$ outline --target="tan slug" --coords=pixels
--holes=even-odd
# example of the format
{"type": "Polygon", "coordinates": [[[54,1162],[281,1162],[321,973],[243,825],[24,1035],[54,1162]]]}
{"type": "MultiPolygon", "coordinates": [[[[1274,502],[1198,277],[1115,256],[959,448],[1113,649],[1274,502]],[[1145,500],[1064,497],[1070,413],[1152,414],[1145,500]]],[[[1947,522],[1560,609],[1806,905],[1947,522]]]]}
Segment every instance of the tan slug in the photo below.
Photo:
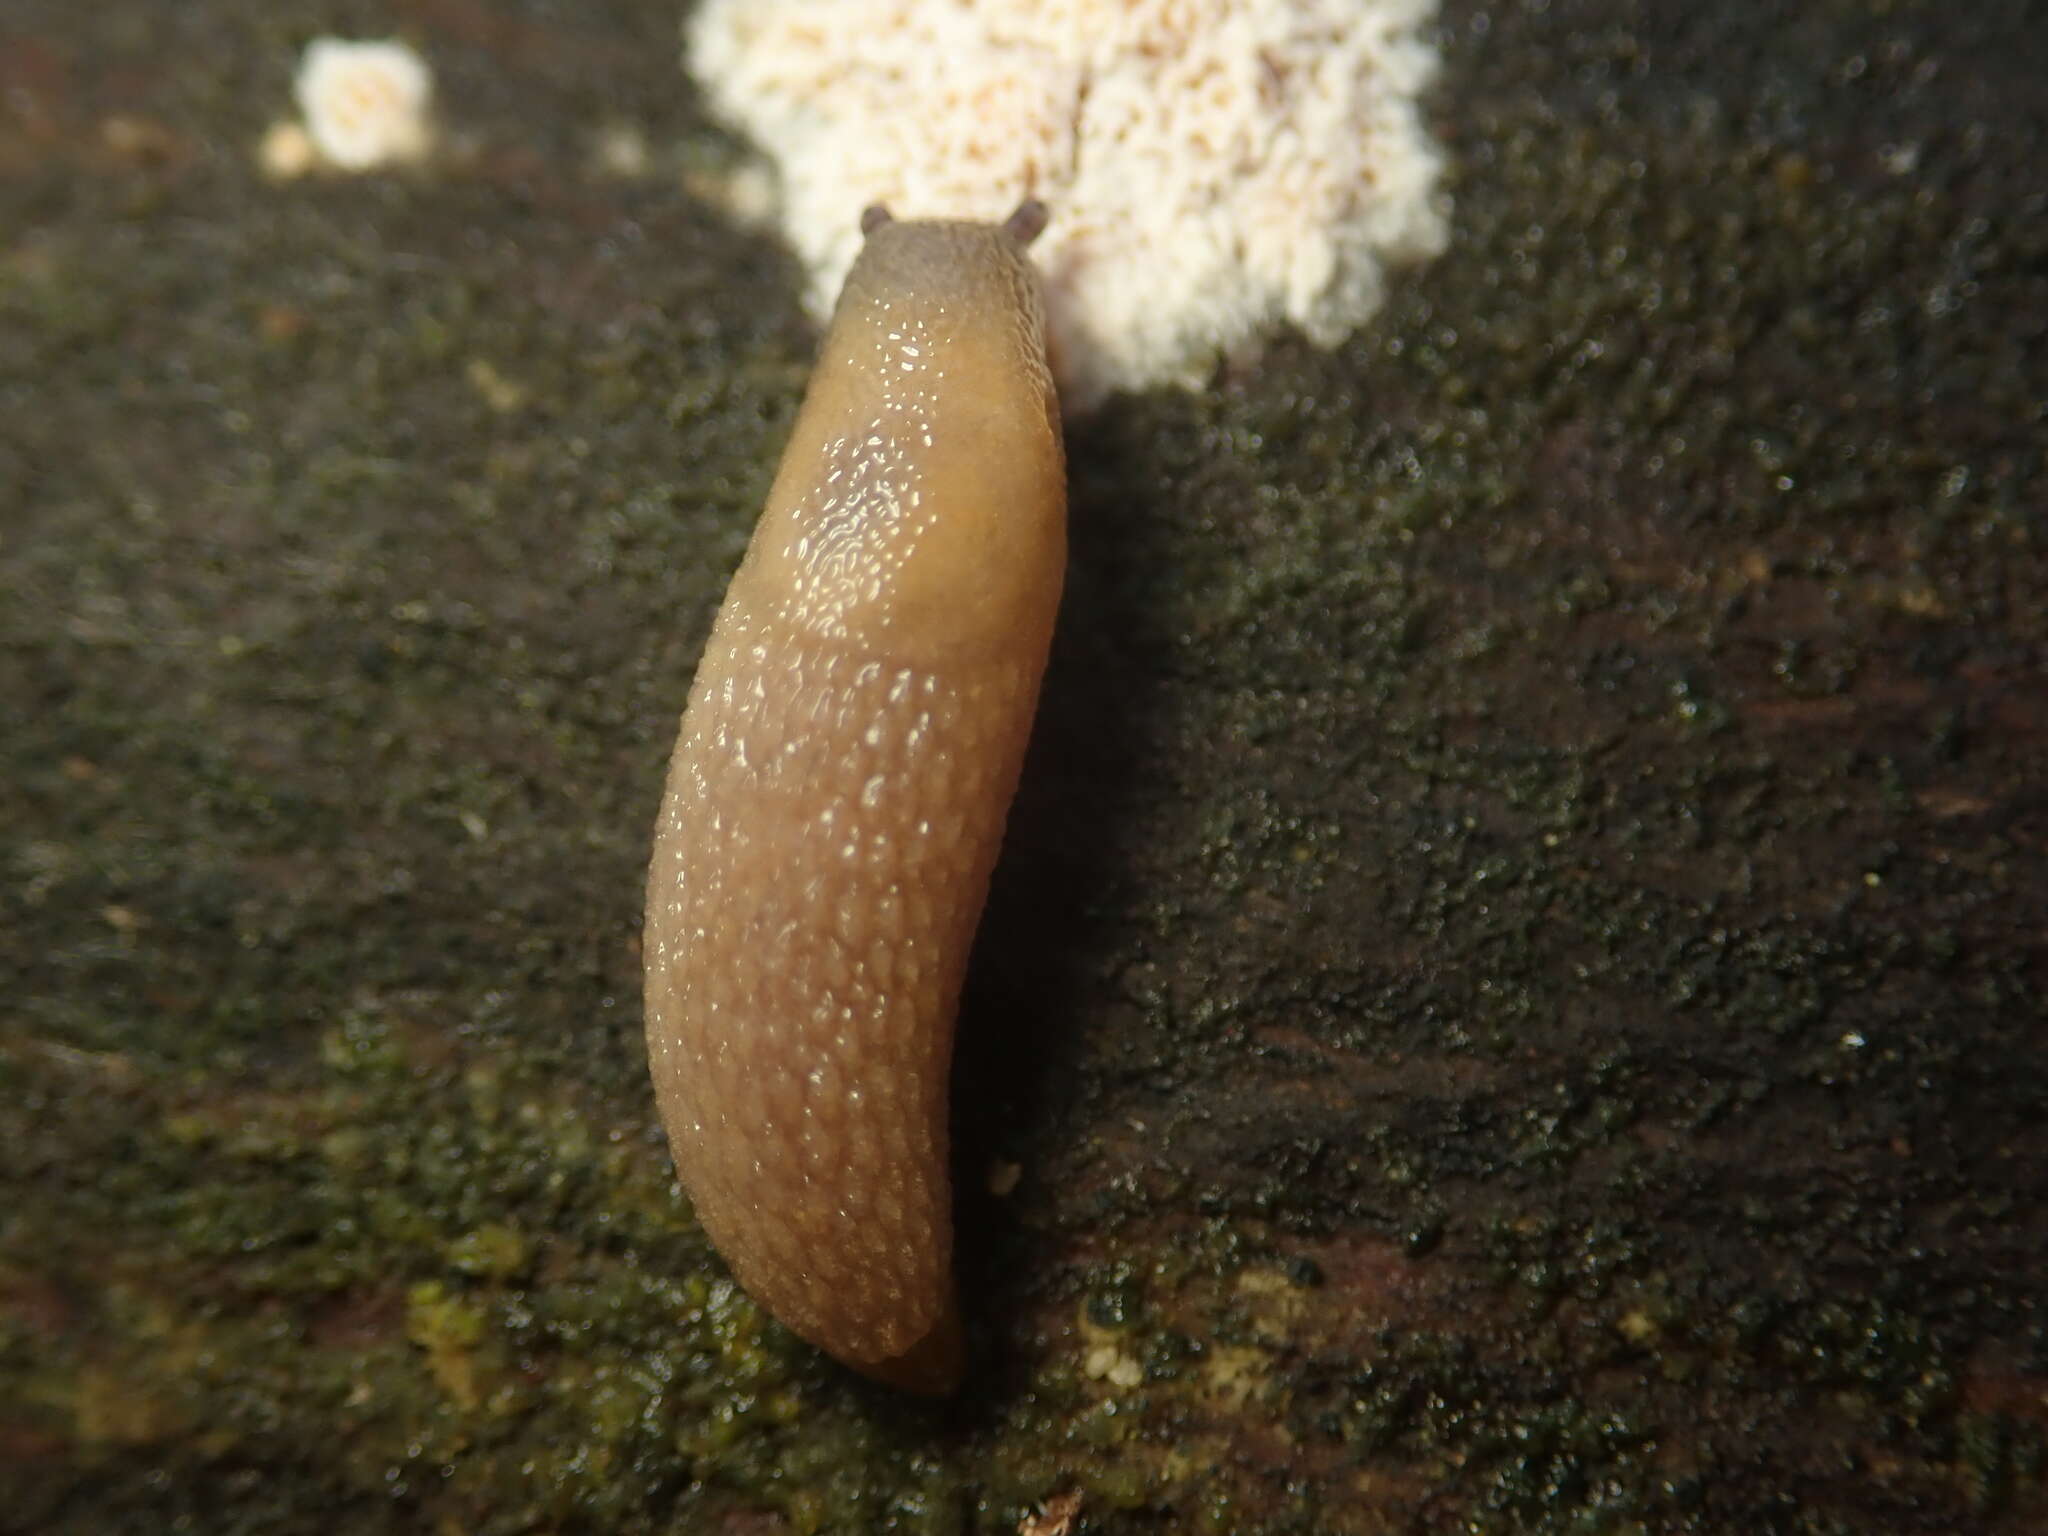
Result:
{"type": "Polygon", "coordinates": [[[918,1392],[950,1392],[963,1372],[963,1339],[954,1291],[947,1099],[955,1007],[1035,709],[1065,568],[1065,483],[1059,412],[1047,366],[1039,284],[1024,248],[1044,224],[1044,208],[1027,202],[1003,225],[895,220],[873,208],[765,508],[717,618],[689,695],[655,832],[644,933],[646,1027],[656,1095],[680,1175],[703,1225],[751,1296],[801,1336],[871,1377],[918,1392]]]}

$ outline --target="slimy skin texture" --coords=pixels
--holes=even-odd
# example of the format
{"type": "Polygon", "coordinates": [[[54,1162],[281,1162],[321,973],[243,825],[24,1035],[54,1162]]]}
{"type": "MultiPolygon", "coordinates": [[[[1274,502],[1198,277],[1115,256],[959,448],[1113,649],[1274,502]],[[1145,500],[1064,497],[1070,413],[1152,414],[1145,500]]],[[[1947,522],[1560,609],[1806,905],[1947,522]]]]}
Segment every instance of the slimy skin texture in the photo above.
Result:
{"type": "Polygon", "coordinates": [[[1005,226],[864,218],[867,245],[850,273],[762,517],[713,627],[682,720],[653,844],[644,935],[646,1019],[652,1076],[675,1161],[701,1222],[751,1296],[797,1333],[868,1376],[914,1391],[948,1393],[963,1373],[963,1341],[952,1276],[947,1088],[958,994],[1031,726],[1065,568],[1065,481],[1058,408],[1046,365],[1038,280],[1024,251],[1044,212],[1028,203],[1005,226]]]}

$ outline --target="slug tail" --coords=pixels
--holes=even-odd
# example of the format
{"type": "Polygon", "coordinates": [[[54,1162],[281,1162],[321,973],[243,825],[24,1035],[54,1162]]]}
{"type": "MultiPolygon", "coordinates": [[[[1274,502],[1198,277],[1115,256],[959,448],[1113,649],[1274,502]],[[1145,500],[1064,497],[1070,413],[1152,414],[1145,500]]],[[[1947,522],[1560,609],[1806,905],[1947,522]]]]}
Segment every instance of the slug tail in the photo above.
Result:
{"type": "Polygon", "coordinates": [[[901,1355],[875,1362],[858,1362],[856,1368],[872,1379],[897,1389],[932,1397],[949,1396],[959,1388],[965,1372],[965,1334],[956,1298],[949,1295],[944,1312],[930,1332],[901,1355]]]}

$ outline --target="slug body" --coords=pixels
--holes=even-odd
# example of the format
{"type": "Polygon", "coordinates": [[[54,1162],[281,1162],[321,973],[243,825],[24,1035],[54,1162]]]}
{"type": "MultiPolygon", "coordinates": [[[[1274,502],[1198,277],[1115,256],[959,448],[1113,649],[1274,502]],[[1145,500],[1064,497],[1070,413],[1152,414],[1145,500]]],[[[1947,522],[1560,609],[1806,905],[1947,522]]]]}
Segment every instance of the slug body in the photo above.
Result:
{"type": "Polygon", "coordinates": [[[1005,225],[893,220],[873,209],[763,514],[713,627],[681,723],[653,843],[644,934],[646,1025],[656,1095],[680,1175],[703,1225],[752,1297],[800,1335],[867,1375],[916,1391],[950,1392],[963,1370],[962,1333],[954,1294],[947,1096],[954,1018],[966,963],[1028,738],[1065,569],[1065,482],[1058,409],[1047,367],[1039,287],[1024,248],[1044,214],[1030,203],[1005,225]]]}

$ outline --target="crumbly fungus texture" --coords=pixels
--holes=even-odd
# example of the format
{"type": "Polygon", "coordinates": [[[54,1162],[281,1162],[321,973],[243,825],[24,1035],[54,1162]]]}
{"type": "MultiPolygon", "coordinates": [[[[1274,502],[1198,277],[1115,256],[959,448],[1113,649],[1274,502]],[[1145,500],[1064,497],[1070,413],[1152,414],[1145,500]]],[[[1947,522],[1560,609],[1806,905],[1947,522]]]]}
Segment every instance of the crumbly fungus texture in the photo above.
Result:
{"type": "Polygon", "coordinates": [[[1291,321],[1319,345],[1335,345],[1379,307],[1385,265],[1436,255],[1448,237],[1440,154],[1425,132],[1416,103],[1439,61],[1423,34],[1436,0],[835,0],[707,0],[686,28],[689,62],[715,109],[760,145],[780,167],[784,229],[811,271],[810,306],[824,318],[860,244],[859,209],[881,201],[900,218],[953,217],[999,220],[1027,194],[1048,203],[1053,219],[1032,250],[1048,291],[1053,362],[1069,409],[1086,409],[1111,391],[1168,382],[1195,385],[1277,320],[1291,321]]]}

